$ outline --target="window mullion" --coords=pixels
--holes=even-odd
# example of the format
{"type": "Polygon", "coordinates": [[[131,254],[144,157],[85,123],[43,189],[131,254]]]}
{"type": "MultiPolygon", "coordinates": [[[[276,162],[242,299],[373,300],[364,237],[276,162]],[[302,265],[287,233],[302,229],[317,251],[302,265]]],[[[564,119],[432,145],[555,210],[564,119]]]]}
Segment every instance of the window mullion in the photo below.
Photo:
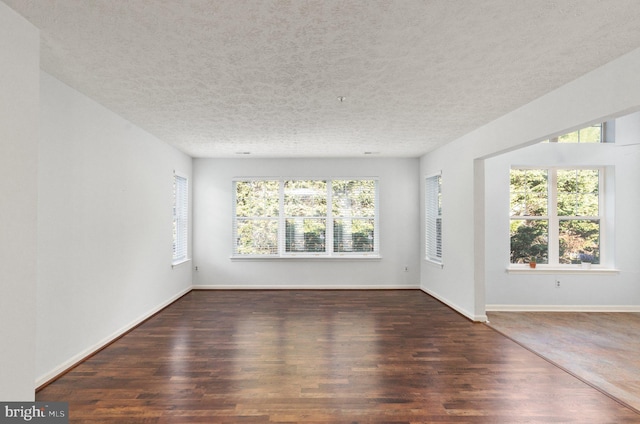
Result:
{"type": "Polygon", "coordinates": [[[608,234],[607,227],[608,221],[606,218],[606,209],[605,204],[606,200],[605,185],[605,169],[600,167],[598,178],[598,219],[600,226],[599,242],[600,264],[607,264],[607,249],[603,249],[602,246],[608,246],[607,235],[608,234]]]}
{"type": "Polygon", "coordinates": [[[334,251],[333,236],[334,232],[333,211],[332,203],[333,183],[333,179],[327,179],[327,192],[326,196],[327,202],[326,221],[325,244],[325,253],[330,256],[334,256],[334,251]]]}
{"type": "Polygon", "coordinates": [[[553,168],[549,169],[548,194],[548,223],[549,233],[548,235],[549,239],[548,243],[549,255],[549,264],[555,266],[559,265],[559,220],[557,206],[557,169],[553,168]]]}

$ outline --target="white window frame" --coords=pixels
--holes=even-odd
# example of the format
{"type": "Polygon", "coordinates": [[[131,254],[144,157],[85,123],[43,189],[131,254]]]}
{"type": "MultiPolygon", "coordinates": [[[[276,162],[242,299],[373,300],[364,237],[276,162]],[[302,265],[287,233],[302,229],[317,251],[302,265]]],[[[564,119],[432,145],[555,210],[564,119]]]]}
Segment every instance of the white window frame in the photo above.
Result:
{"type": "Polygon", "coordinates": [[[442,197],[442,172],[431,175],[425,177],[425,260],[441,265],[443,264],[442,240],[442,197]]]}
{"type": "Polygon", "coordinates": [[[172,240],[172,267],[188,261],[189,261],[188,237],[189,219],[189,180],[187,176],[174,171],[173,180],[173,189],[172,240]]]}
{"type": "MultiPolygon", "coordinates": [[[[320,259],[324,258],[331,259],[380,259],[380,239],[379,206],[380,201],[379,190],[380,185],[378,177],[237,177],[232,179],[232,204],[233,208],[232,219],[232,240],[231,259],[320,259]],[[237,197],[236,183],[247,181],[277,181],[279,186],[278,239],[278,252],[273,254],[244,254],[238,253],[236,248],[237,240],[237,228],[238,218],[236,213],[237,197]],[[375,182],[374,231],[373,252],[334,252],[334,222],[341,218],[333,216],[332,205],[332,181],[354,181],[363,180],[375,182]],[[285,216],[284,193],[284,181],[299,181],[327,181],[327,209],[326,216],[316,217],[326,219],[325,252],[286,252],[286,220],[293,217],[285,216]]],[[[351,217],[357,219],[359,217],[351,217]]]]}
{"type": "MultiPolygon", "coordinates": [[[[550,166],[520,166],[512,165],[509,170],[547,170],[547,216],[509,216],[509,223],[513,220],[546,220],[548,224],[548,264],[537,264],[535,268],[553,270],[560,270],[575,269],[577,264],[560,264],[559,259],[559,235],[560,221],[577,220],[599,220],[599,249],[600,259],[599,264],[592,266],[596,270],[610,269],[613,258],[609,257],[608,234],[611,230],[612,223],[607,218],[607,212],[610,208],[607,204],[607,166],[577,166],[572,165],[550,166]],[[597,216],[559,216],[557,209],[557,174],[558,170],[599,170],[598,204],[599,212],[597,216]]],[[[527,264],[517,264],[509,263],[509,269],[529,268],[527,264]]]]}
{"type": "Polygon", "coordinates": [[[583,127],[580,128],[549,139],[549,142],[555,143],[578,144],[593,144],[604,143],[605,141],[606,122],[600,122],[594,124],[583,127]],[[589,142],[581,141],[580,133],[584,130],[588,129],[594,127],[600,127],[600,135],[598,143],[593,142],[589,142]],[[578,133],[578,140],[573,142],[561,142],[558,140],[562,137],[574,133],[578,133]]]}
{"type": "Polygon", "coordinates": [[[278,243],[279,249],[278,256],[283,257],[294,257],[317,256],[330,255],[329,248],[333,246],[333,225],[329,223],[332,218],[332,197],[331,179],[325,178],[284,178],[280,180],[280,191],[279,195],[280,205],[280,220],[278,230],[278,243]],[[285,181],[324,181],[326,184],[326,190],[325,195],[327,206],[326,215],[320,216],[290,216],[285,213],[285,181]],[[314,219],[325,219],[325,252],[318,252],[286,251],[286,221],[291,219],[295,220],[314,219]]]}

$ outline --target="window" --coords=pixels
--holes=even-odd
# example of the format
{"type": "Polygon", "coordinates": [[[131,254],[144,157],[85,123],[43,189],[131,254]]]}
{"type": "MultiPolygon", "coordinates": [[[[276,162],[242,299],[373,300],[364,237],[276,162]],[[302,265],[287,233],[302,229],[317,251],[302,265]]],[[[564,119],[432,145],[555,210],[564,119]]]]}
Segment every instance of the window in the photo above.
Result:
{"type": "Polygon", "coordinates": [[[596,124],[582,128],[578,130],[555,137],[543,141],[543,143],[547,143],[551,142],[558,143],[602,143],[612,140],[607,140],[606,134],[614,129],[614,125],[612,121],[605,122],[596,124]]]}
{"type": "Polygon", "coordinates": [[[187,260],[188,232],[188,181],[186,177],[174,174],[173,189],[173,259],[172,257],[173,264],[177,264],[187,260]]]}
{"type": "Polygon", "coordinates": [[[592,126],[586,127],[581,129],[558,137],[557,140],[552,140],[560,143],[602,143],[602,134],[603,124],[597,124],[592,126]]]}
{"type": "Polygon", "coordinates": [[[321,180],[286,180],[284,184],[285,239],[285,252],[326,252],[327,208],[327,181],[321,180]]]}
{"type": "Polygon", "coordinates": [[[235,183],[236,194],[234,232],[236,243],[234,250],[235,254],[245,255],[250,254],[261,255],[278,254],[278,233],[280,204],[279,199],[279,181],[239,181],[235,183]]]}
{"type": "Polygon", "coordinates": [[[234,240],[233,257],[360,256],[379,255],[378,206],[377,179],[237,179],[234,183],[234,212],[233,233],[234,240]]]}
{"type": "Polygon", "coordinates": [[[426,178],[425,197],[425,244],[426,259],[433,262],[442,263],[442,217],[441,194],[441,187],[442,179],[440,174],[426,178]]]}
{"type": "Polygon", "coordinates": [[[574,264],[584,262],[600,264],[602,220],[602,192],[603,170],[595,168],[568,169],[560,168],[532,169],[523,169],[513,168],[510,173],[510,233],[511,247],[510,260],[512,264],[525,263],[535,259],[538,263],[554,265],[574,264]]]}
{"type": "Polygon", "coordinates": [[[377,219],[377,185],[375,180],[333,180],[332,185],[333,246],[333,252],[350,253],[357,253],[378,252],[377,219]]]}

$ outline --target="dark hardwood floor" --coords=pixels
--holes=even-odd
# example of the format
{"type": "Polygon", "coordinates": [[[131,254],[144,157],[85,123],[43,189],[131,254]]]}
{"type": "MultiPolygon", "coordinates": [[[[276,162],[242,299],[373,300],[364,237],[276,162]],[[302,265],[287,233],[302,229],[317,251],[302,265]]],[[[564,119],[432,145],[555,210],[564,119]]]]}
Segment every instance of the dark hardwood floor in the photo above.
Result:
{"type": "Polygon", "coordinates": [[[72,423],[439,423],[639,423],[640,415],[556,367],[483,324],[475,324],[418,290],[342,291],[194,291],[37,393],[37,401],[68,401],[72,423]]]}

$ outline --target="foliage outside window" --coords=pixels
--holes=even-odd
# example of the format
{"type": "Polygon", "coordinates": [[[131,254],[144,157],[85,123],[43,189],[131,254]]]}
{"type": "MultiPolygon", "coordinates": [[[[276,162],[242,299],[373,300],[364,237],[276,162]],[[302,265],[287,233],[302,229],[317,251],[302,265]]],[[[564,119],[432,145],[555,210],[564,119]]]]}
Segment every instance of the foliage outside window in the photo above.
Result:
{"type": "Polygon", "coordinates": [[[310,180],[289,180],[284,182],[285,239],[285,252],[326,252],[327,203],[327,182],[310,180]]]}
{"type": "Polygon", "coordinates": [[[442,209],[441,188],[442,180],[441,175],[437,175],[426,178],[425,193],[425,245],[426,259],[433,262],[442,263],[442,209]]]}
{"type": "Polygon", "coordinates": [[[333,252],[377,252],[377,237],[376,233],[377,219],[377,182],[373,180],[332,180],[332,187],[333,246],[333,252]]]}
{"type": "Polygon", "coordinates": [[[546,169],[510,169],[510,235],[511,243],[510,260],[512,264],[525,263],[534,260],[538,263],[556,265],[575,264],[583,262],[600,264],[601,210],[601,169],[569,169],[550,168],[546,169]]]}
{"type": "Polygon", "coordinates": [[[592,126],[586,127],[576,131],[559,136],[557,140],[558,143],[602,143],[602,131],[603,127],[602,124],[597,124],[592,126]]]}
{"type": "Polygon", "coordinates": [[[377,181],[373,179],[296,179],[270,180],[238,179],[235,183],[235,207],[233,256],[239,257],[338,256],[361,256],[378,254],[377,181]]]}
{"type": "Polygon", "coordinates": [[[251,254],[266,255],[278,253],[279,197],[279,181],[242,181],[235,184],[236,194],[234,232],[237,242],[233,253],[240,254],[251,254]]]}
{"type": "Polygon", "coordinates": [[[603,133],[605,125],[602,123],[601,123],[583,128],[545,141],[543,142],[572,143],[602,143],[604,139],[603,133]]]}

